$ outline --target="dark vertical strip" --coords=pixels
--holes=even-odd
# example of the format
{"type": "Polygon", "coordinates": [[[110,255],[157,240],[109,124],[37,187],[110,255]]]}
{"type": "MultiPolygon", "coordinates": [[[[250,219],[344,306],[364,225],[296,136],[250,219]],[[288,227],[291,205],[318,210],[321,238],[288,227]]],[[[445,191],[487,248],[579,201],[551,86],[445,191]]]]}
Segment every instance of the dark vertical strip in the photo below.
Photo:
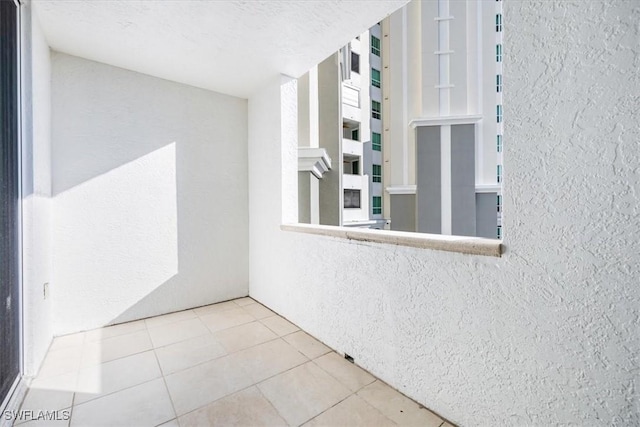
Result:
{"type": "Polygon", "coordinates": [[[416,203],[417,215],[417,231],[425,233],[441,234],[442,213],[441,188],[441,135],[439,126],[417,127],[417,145],[416,149],[417,155],[417,163],[416,167],[417,179],[416,203]]]}
{"type": "Polygon", "coordinates": [[[451,125],[451,193],[452,231],[452,235],[472,236],[476,235],[475,159],[475,128],[473,124],[451,125]]]}
{"type": "Polygon", "coordinates": [[[19,159],[18,152],[18,62],[17,7],[12,0],[0,0],[0,173],[0,401],[4,400],[19,373],[19,321],[20,317],[18,271],[18,211],[19,196],[18,163],[19,159]]]}

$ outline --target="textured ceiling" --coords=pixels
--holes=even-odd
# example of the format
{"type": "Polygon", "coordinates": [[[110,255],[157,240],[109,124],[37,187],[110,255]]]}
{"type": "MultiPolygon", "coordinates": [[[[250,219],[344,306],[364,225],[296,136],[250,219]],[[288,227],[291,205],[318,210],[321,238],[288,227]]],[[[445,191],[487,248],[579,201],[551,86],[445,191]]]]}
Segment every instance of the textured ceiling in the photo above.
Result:
{"type": "Polygon", "coordinates": [[[247,97],[267,81],[280,73],[297,77],[338,49],[355,36],[403,5],[408,0],[369,1],[277,1],[153,0],[34,0],[33,4],[49,44],[55,50],[158,77],[241,97],[247,97]]]}

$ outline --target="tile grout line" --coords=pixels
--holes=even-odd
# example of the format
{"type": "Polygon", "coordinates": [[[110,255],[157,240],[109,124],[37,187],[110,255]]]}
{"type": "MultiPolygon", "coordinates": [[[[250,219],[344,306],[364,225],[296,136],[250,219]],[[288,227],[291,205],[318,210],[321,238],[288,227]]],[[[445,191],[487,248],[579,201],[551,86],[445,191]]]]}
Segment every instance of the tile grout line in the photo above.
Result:
{"type": "MultiPolygon", "coordinates": [[[[171,403],[175,418],[179,426],[180,424],[178,418],[178,414],[173,399],[169,390],[168,384],[167,384],[165,375],[161,365],[155,348],[154,347],[153,351],[156,362],[158,366],[163,383],[168,397],[171,403]]],[[[159,424],[160,425],[172,420],[174,418],[165,421],[159,424]]]]}

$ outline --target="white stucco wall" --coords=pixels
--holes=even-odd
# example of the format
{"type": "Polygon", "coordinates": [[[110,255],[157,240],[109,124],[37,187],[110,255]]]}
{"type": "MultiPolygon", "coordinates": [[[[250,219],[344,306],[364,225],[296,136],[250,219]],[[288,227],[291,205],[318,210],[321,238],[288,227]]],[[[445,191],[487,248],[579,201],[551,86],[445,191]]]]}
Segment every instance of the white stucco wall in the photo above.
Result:
{"type": "Polygon", "coordinates": [[[52,57],[53,154],[52,163],[54,204],[53,249],[54,279],[51,287],[55,297],[55,334],[61,334],[183,309],[247,295],[248,289],[247,101],[55,52],[52,57]]]}
{"type": "Polygon", "coordinates": [[[295,135],[295,123],[277,126],[280,97],[276,83],[249,99],[250,285],[251,295],[334,348],[354,356],[355,362],[431,409],[460,425],[636,425],[640,423],[638,400],[640,276],[640,180],[637,111],[640,8],[636,1],[544,2],[505,2],[505,130],[504,242],[507,252],[499,259],[358,242],[279,231],[278,224],[289,212],[291,190],[296,184],[295,170],[284,162],[292,148],[288,135],[295,135]]]}
{"type": "Polygon", "coordinates": [[[53,299],[50,291],[45,299],[44,286],[52,280],[51,197],[51,148],[50,51],[42,33],[37,15],[31,8],[31,2],[26,2],[21,9],[22,39],[22,76],[21,89],[22,111],[22,202],[23,310],[24,374],[30,376],[36,373],[53,337],[52,313],[53,299]]]}

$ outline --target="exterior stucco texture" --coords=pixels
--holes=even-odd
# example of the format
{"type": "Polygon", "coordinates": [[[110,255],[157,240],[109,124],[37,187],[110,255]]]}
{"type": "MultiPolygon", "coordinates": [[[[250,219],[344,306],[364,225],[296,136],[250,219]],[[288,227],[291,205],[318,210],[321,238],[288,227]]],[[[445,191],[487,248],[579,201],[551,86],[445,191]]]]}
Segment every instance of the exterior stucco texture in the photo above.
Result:
{"type": "MultiPolygon", "coordinates": [[[[283,161],[281,178],[268,183],[263,178],[277,163],[261,163],[260,154],[286,160],[295,148],[285,136],[288,129],[257,125],[254,138],[249,137],[249,164],[251,252],[250,257],[250,294],[332,347],[354,356],[355,362],[434,411],[460,425],[640,425],[638,389],[640,342],[640,240],[640,160],[637,95],[640,91],[640,3],[632,1],[505,1],[504,132],[504,255],[498,259],[351,241],[279,231],[277,223],[287,217],[290,195],[295,195],[296,171],[283,161]],[[282,194],[282,208],[273,202],[272,194],[282,194]]],[[[276,121],[277,96],[268,103],[271,91],[249,102],[250,118],[265,114],[276,121]]]]}

